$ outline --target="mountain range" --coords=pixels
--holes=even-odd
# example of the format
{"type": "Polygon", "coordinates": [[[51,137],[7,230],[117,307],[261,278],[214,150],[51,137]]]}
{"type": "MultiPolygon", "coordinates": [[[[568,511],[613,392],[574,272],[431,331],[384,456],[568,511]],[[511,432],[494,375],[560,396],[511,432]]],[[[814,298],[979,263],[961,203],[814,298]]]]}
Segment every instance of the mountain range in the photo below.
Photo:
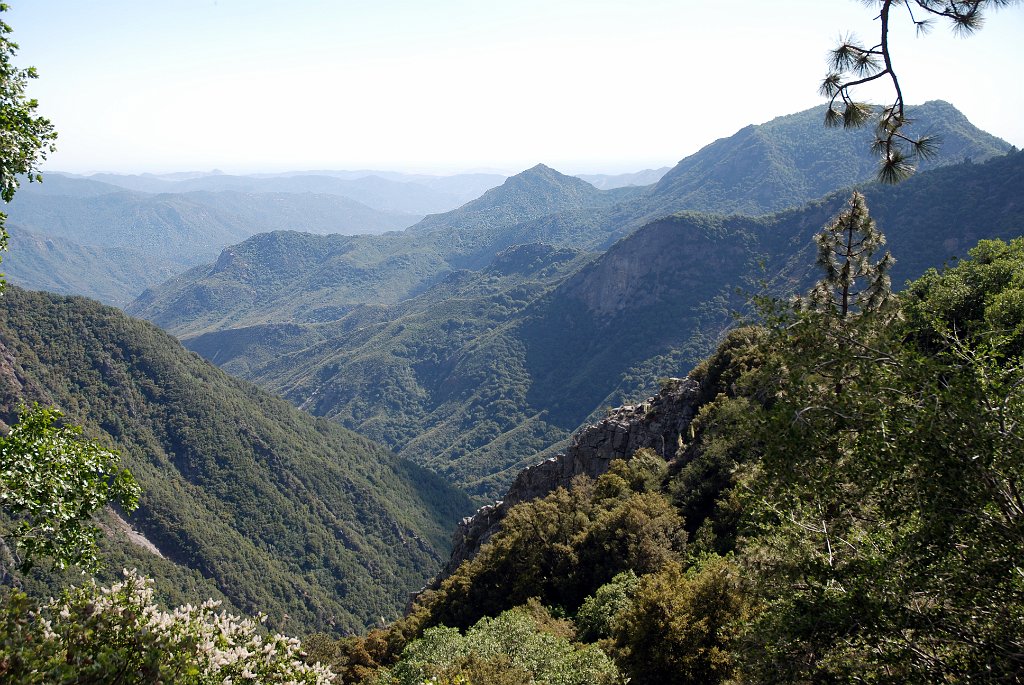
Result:
{"type": "Polygon", "coordinates": [[[647,169],[637,172],[618,174],[579,174],[576,176],[600,189],[605,190],[622,187],[652,185],[657,183],[672,167],[662,167],[657,169],[647,169]]]}
{"type": "MultiPolygon", "coordinates": [[[[861,148],[820,130],[819,109],[781,118],[710,145],[645,187],[618,183],[606,190],[539,164],[445,213],[428,216],[407,229],[362,236],[266,229],[287,221],[328,222],[352,202],[343,196],[228,189],[240,177],[206,174],[142,180],[155,183],[205,183],[222,188],[170,193],[120,189],[101,180],[50,176],[44,185],[27,184],[17,197],[40,223],[14,225],[8,270],[66,290],[92,289],[115,302],[131,287],[150,287],[127,308],[181,337],[188,349],[155,326],[84,298],[32,293],[10,286],[0,301],[0,422],[13,424],[21,401],[56,404],[91,437],[119,450],[145,490],[139,511],[106,513],[110,568],[135,567],[158,578],[163,600],[177,604],[214,596],[241,613],[267,612],[273,630],[347,634],[400,615],[411,591],[421,588],[448,558],[451,528],[477,504],[500,495],[523,468],[554,454],[577,428],[614,406],[649,395],[665,376],[682,376],[711,350],[754,291],[787,295],[815,278],[813,234],[835,215],[856,183],[896,257],[895,284],[955,259],[982,238],[1017,236],[1024,227],[1024,154],[965,123],[947,103],[927,103],[914,114],[945,137],[941,162],[894,188],[870,183],[874,164],[861,148]],[[163,283],[168,255],[197,245],[219,256],[163,283]]],[[[317,177],[347,180],[328,171],[269,178],[297,188],[317,177]]]]}
{"type": "Polygon", "coordinates": [[[419,215],[441,212],[456,208],[502,182],[505,176],[488,173],[472,173],[441,176],[374,171],[321,171],[317,172],[294,172],[282,174],[230,175],[221,173],[174,175],[152,175],[93,174],[86,179],[146,193],[184,193],[198,191],[214,192],[227,190],[246,193],[309,193],[341,196],[380,211],[419,215]]]}
{"type": "MultiPolygon", "coordinates": [[[[711,145],[681,162],[655,186],[625,187],[602,192],[579,179],[562,174],[542,164],[513,177],[456,210],[427,217],[404,232],[354,238],[276,237],[294,250],[279,267],[275,247],[261,244],[265,237],[230,248],[215,263],[201,266],[142,294],[126,311],[150,320],[179,336],[275,321],[312,322],[331,320],[362,304],[391,304],[424,291],[451,270],[484,268],[498,252],[513,245],[537,242],[598,252],[648,222],[677,211],[733,212],[739,197],[752,215],[794,206],[820,197],[825,192],[873,178],[874,162],[865,145],[850,141],[838,148],[832,139],[842,133],[821,127],[821,107],[741,131],[732,138],[711,145]],[[835,159],[837,183],[814,195],[809,187],[819,187],[817,168],[789,168],[788,175],[803,178],[802,189],[779,195],[760,193],[755,199],[749,190],[761,172],[759,157],[744,162],[740,141],[754,139],[779,150],[791,145],[806,156],[814,146],[835,159]],[[702,176],[704,187],[722,190],[696,195],[682,179],[696,177],[696,159],[713,168],[702,176]]],[[[1010,145],[960,121],[963,117],[949,103],[931,102],[911,111],[921,126],[935,130],[944,137],[949,153],[932,164],[961,162],[966,155],[978,162],[1009,150],[1010,145]]]]}
{"type": "MultiPolygon", "coordinates": [[[[840,192],[795,210],[761,217],[680,214],[650,223],[597,256],[538,243],[506,249],[483,271],[457,271],[422,294],[391,306],[361,306],[333,321],[321,323],[269,323],[186,336],[184,344],[232,372],[254,381],[315,414],[330,417],[455,480],[477,496],[493,497],[518,470],[605,408],[651,393],[659,377],[680,375],[703,357],[732,320],[729,313],[744,306],[735,289],[754,289],[758,272],[780,293],[807,286],[815,275],[812,235],[840,210],[848,194],[840,192]]],[[[1024,226],[1024,208],[1015,200],[1024,189],[1024,152],[978,164],[963,164],[923,173],[896,188],[874,185],[865,189],[870,207],[898,261],[891,274],[897,284],[954,258],[982,237],[1015,237],[1024,226]]]]}
{"type": "MultiPolygon", "coordinates": [[[[785,167],[802,180],[788,201],[743,190],[763,171],[757,163],[743,167],[743,155],[770,144],[798,160],[812,154],[811,130],[821,130],[816,109],[745,130],[686,159],[653,187],[604,191],[539,164],[455,211],[428,217],[402,233],[345,238],[279,233],[257,236],[225,251],[215,264],[200,267],[145,293],[127,309],[179,335],[191,349],[307,409],[381,441],[486,499],[499,493],[518,469],[545,454],[600,409],[649,392],[659,376],[678,375],[706,354],[729,321],[729,309],[743,305],[734,295],[760,261],[766,278],[784,289],[808,282],[810,237],[840,208],[847,191],[769,216],[729,218],[691,212],[639,223],[665,209],[709,202],[725,187],[720,206],[769,208],[797,201],[823,184],[817,165],[785,167]],[[706,166],[704,192],[695,194],[688,179],[706,166]]],[[[950,116],[948,167],[924,172],[897,189],[869,186],[869,205],[897,249],[896,279],[914,276],[964,250],[976,237],[1009,235],[1024,222],[1013,199],[1020,191],[1020,154],[970,164],[1010,147],[950,116]]],[[[869,179],[874,167],[857,143],[837,147],[830,130],[817,143],[841,169],[832,181],[869,179]]],[[[939,125],[952,108],[945,103],[927,103],[916,115],[939,125]]]]}
{"type": "Polygon", "coordinates": [[[403,228],[415,222],[418,216],[374,209],[343,196],[306,193],[253,193],[230,190],[151,194],[131,191],[93,180],[49,175],[44,183],[25,183],[8,211],[10,230],[22,248],[4,262],[11,280],[24,286],[90,296],[112,304],[125,305],[145,288],[217,255],[226,246],[262,232],[284,228],[315,233],[379,233],[403,228]],[[126,255],[113,274],[102,255],[94,261],[89,255],[109,251],[126,255]],[[60,280],[70,254],[78,256],[71,277],[79,287],[74,289],[60,280]]]}

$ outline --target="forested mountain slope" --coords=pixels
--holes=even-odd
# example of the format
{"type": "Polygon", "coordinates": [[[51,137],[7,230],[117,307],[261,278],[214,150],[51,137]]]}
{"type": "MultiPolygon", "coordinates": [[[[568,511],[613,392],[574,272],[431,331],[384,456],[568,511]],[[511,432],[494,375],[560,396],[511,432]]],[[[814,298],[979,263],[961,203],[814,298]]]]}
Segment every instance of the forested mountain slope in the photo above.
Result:
{"type": "MultiPolygon", "coordinates": [[[[315,419],[243,381],[235,380],[188,351],[156,327],[89,300],[23,291],[10,285],[0,300],[0,418],[13,424],[18,403],[36,401],[59,406],[73,422],[84,425],[88,434],[119,450],[144,490],[139,509],[128,519],[164,556],[209,580],[197,588],[178,588],[175,594],[201,602],[211,582],[245,613],[267,612],[273,627],[301,633],[317,630],[353,631],[401,611],[409,592],[423,585],[446,552],[451,526],[467,509],[467,499],[442,480],[368,440],[327,421],[315,419]]],[[[139,548],[132,553],[140,568],[152,567],[150,553],[139,548]]]]}
{"type": "MultiPolygon", "coordinates": [[[[646,391],[652,391],[654,377],[679,374],[702,358],[729,319],[728,308],[740,306],[734,289],[754,290],[761,279],[782,293],[806,284],[813,274],[813,235],[836,214],[849,194],[842,191],[794,210],[763,217],[719,216],[684,213],[653,222],[613,246],[603,256],[558,286],[524,323],[523,338],[528,354],[542,364],[530,364],[536,373],[533,390],[537,398],[561,395],[560,409],[547,404],[551,417],[562,415],[567,424],[578,423],[599,404],[616,405],[637,396],[628,379],[646,378],[646,391]],[[617,393],[599,397],[591,393],[619,382],[617,393]],[[642,373],[629,368],[641,363],[642,373]]],[[[895,286],[962,255],[981,238],[1011,238],[1024,233],[1024,205],[1017,200],[1024,191],[1024,153],[1017,152],[980,164],[966,163],[922,173],[897,186],[871,185],[863,188],[871,213],[885,234],[897,265],[890,271],[895,286]]]]}
{"type": "Polygon", "coordinates": [[[450,475],[451,480],[480,492],[490,486],[474,482],[495,470],[495,464],[511,465],[559,440],[563,431],[546,424],[543,414],[528,409],[531,379],[516,332],[528,307],[590,257],[564,248],[535,244],[507,249],[481,272],[459,271],[415,298],[390,306],[360,306],[334,322],[319,324],[270,324],[216,331],[185,339],[185,344],[237,375],[250,378],[308,411],[331,418],[406,452],[413,460],[450,475]],[[458,459],[473,461],[473,466],[455,464],[458,459]]]}
{"type": "MultiPolygon", "coordinates": [[[[647,216],[685,210],[754,214],[777,211],[811,201],[832,191],[872,179],[877,169],[877,157],[869,152],[873,131],[868,128],[853,131],[823,126],[825,105],[798,113],[779,117],[763,124],[748,126],[730,137],[716,141],[680,162],[656,183],[648,200],[647,216]]],[[[931,101],[908,109],[908,117],[914,121],[916,130],[937,137],[941,144],[935,158],[923,161],[918,168],[922,171],[969,160],[980,162],[1009,151],[1008,143],[977,128],[951,104],[943,101],[931,101]]]]}
{"type": "MultiPolygon", "coordinates": [[[[536,453],[564,438],[593,413],[651,392],[660,376],[679,375],[704,356],[730,321],[729,309],[743,305],[734,289],[752,289],[762,277],[783,292],[807,281],[813,265],[811,236],[836,213],[848,194],[839,193],[796,210],[760,218],[681,214],[651,223],[593,259],[542,246],[511,248],[480,273],[460,272],[413,299],[391,306],[358,307],[334,322],[319,324],[296,322],[229,329],[186,338],[185,344],[230,370],[275,391],[300,406],[392,445],[399,453],[446,474],[478,495],[496,497],[517,469],[536,459],[536,453]]],[[[1016,153],[981,164],[963,164],[922,173],[897,187],[871,185],[865,190],[871,212],[887,235],[897,263],[892,273],[896,284],[963,254],[968,245],[983,237],[1013,237],[1024,230],[1024,153],[1016,153]]]]}
{"type": "MultiPolygon", "coordinates": [[[[1019,682],[1024,659],[1024,591],[1019,582],[1024,531],[1019,494],[1024,472],[1019,428],[1024,412],[1021,378],[1024,320],[1019,294],[1024,277],[1024,241],[983,240],[954,269],[931,270],[900,294],[844,311],[836,300],[795,308],[776,300],[765,325],[737,328],[686,377],[665,381],[656,397],[617,409],[575,435],[566,452],[521,473],[503,501],[483,508],[462,526],[453,563],[400,621],[363,638],[321,646],[316,656],[333,664],[346,684],[377,682],[420,683],[426,675],[491,683],[490,674],[514,672],[521,683],[543,667],[519,657],[522,644],[531,658],[542,652],[534,643],[558,636],[574,640],[575,664],[561,668],[579,683],[631,682],[639,685],[756,682],[1019,682]],[[586,674],[597,662],[582,655],[595,646],[612,658],[617,673],[586,674]],[[503,640],[485,634],[500,626],[516,637],[503,640]]],[[[840,287],[822,273],[819,287],[840,287]]]]}

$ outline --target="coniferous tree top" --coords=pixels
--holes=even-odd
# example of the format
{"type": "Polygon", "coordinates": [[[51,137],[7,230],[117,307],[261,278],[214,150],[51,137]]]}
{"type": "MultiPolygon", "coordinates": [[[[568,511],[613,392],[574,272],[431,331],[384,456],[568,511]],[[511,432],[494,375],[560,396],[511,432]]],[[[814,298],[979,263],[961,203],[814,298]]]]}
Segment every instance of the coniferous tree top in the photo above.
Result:
{"type": "Polygon", "coordinates": [[[888,272],[896,261],[887,250],[878,261],[872,261],[872,257],[885,243],[885,237],[869,214],[864,195],[855,191],[847,204],[847,209],[815,236],[818,251],[817,264],[824,272],[824,277],[813,286],[806,304],[808,309],[834,314],[845,319],[850,313],[877,309],[891,296],[891,284],[888,272]]]}

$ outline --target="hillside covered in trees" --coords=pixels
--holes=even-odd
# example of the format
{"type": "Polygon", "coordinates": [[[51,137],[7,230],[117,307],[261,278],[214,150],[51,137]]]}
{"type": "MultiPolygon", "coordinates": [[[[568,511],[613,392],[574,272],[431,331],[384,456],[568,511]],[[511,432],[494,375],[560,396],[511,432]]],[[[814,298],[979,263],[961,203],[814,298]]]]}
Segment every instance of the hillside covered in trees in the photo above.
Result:
{"type": "MultiPolygon", "coordinates": [[[[610,418],[617,432],[640,438],[609,445],[620,461],[576,449],[573,463],[579,476],[506,509],[492,526],[492,534],[472,557],[418,598],[411,613],[388,629],[337,642],[320,641],[314,653],[352,683],[489,682],[615,682],[626,676],[634,683],[801,682],[872,680],[883,682],[1019,682],[1024,592],[1019,553],[1024,534],[1019,488],[1024,470],[1018,426],[1024,402],[1019,388],[1024,314],[1018,303],[1024,264],[1024,242],[982,241],[961,264],[944,272],[930,271],[899,296],[843,317],[837,310],[764,301],[765,324],[733,330],[714,354],[683,379],[667,383],[659,396],[610,418]],[[602,662],[594,646],[613,658],[602,662]]],[[[600,444],[603,424],[582,431],[575,445],[600,444]]]]}
{"type": "Polygon", "coordinates": [[[112,573],[123,567],[145,569],[162,578],[163,592],[181,602],[199,603],[208,596],[223,596],[244,613],[265,612],[274,626],[294,633],[318,629],[353,632],[402,610],[408,593],[422,586],[447,550],[451,527],[470,508],[465,496],[431,473],[330,422],[315,419],[247,383],[232,378],[181,347],[177,341],[151,325],[86,299],[24,292],[9,285],[0,301],[0,420],[15,425],[20,404],[35,402],[59,407],[70,421],[85,427],[88,436],[118,450],[144,491],[138,510],[126,519],[158,551],[122,543],[112,573]]]}

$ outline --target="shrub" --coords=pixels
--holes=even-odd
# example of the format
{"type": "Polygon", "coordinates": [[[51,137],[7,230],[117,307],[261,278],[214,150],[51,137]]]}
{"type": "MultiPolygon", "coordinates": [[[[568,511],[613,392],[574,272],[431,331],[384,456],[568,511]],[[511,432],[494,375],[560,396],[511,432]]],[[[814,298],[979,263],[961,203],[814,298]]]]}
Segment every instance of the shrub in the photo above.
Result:
{"type": "Polygon", "coordinates": [[[199,606],[187,605],[165,611],[154,605],[152,581],[125,570],[124,581],[102,588],[93,581],[65,592],[63,598],[36,605],[21,592],[11,592],[0,608],[0,681],[24,683],[180,683],[202,685],[210,683],[297,683],[325,685],[334,677],[325,667],[302,663],[299,640],[282,635],[266,635],[257,621],[239,618],[217,610],[218,603],[211,600],[199,606]]]}

